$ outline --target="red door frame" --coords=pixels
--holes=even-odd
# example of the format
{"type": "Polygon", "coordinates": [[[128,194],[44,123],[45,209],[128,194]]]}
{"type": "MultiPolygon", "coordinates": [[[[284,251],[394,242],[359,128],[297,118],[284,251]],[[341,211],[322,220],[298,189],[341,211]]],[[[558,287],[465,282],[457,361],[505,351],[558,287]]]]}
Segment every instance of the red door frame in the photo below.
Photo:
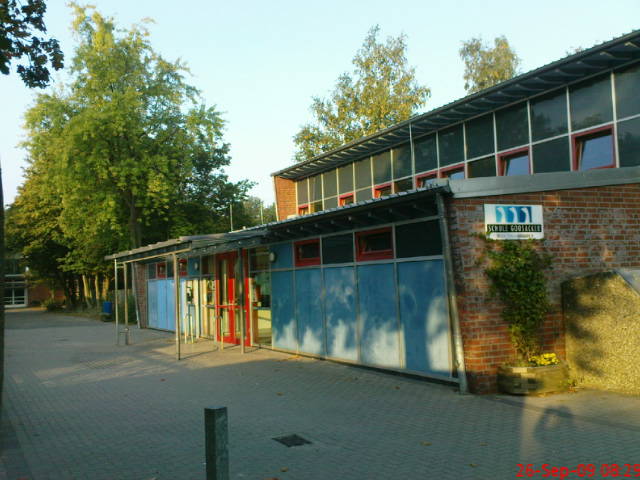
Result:
{"type": "MultiPolygon", "coordinates": [[[[229,335],[223,338],[224,343],[236,344],[240,344],[240,339],[236,335],[236,327],[237,313],[240,307],[237,297],[236,268],[236,264],[238,257],[237,251],[232,251],[215,255],[216,268],[216,273],[215,277],[216,289],[216,340],[220,341],[221,314],[223,309],[229,312],[229,335]],[[229,304],[221,305],[220,300],[221,291],[220,287],[221,275],[220,268],[221,260],[227,260],[227,288],[229,304]]],[[[252,346],[251,337],[252,339],[249,294],[248,262],[248,254],[247,250],[242,250],[243,264],[243,271],[242,273],[244,304],[245,334],[245,346],[252,346]]]]}

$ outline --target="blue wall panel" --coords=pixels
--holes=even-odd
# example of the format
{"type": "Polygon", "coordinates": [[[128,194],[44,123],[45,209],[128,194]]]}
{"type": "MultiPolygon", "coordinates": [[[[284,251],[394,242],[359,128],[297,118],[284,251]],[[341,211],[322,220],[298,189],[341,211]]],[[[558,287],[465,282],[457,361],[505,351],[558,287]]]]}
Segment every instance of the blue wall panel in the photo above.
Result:
{"type": "Polygon", "coordinates": [[[170,279],[166,279],[164,282],[165,286],[164,294],[165,296],[166,308],[164,318],[164,324],[163,328],[170,331],[175,331],[175,303],[174,282],[174,278],[170,279]]]}
{"type": "Polygon", "coordinates": [[[148,322],[148,326],[152,328],[159,328],[158,323],[159,316],[158,315],[158,286],[159,284],[157,280],[152,280],[147,282],[147,287],[148,297],[147,302],[148,322]]]}
{"type": "Polygon", "coordinates": [[[361,336],[361,361],[366,364],[399,368],[400,364],[399,337],[396,302],[396,288],[393,264],[375,264],[359,266],[357,270],[359,295],[359,305],[361,336]]]}
{"type": "Polygon", "coordinates": [[[166,293],[166,286],[167,280],[157,280],[157,314],[158,316],[156,324],[157,324],[157,328],[164,329],[166,328],[167,302],[166,293]]]}
{"type": "Polygon", "coordinates": [[[322,283],[321,272],[319,268],[297,270],[295,276],[295,285],[296,291],[295,295],[298,345],[301,352],[321,355],[325,355],[324,327],[323,323],[322,302],[322,283]]]}
{"type": "Polygon", "coordinates": [[[355,272],[354,267],[346,267],[324,268],[326,326],[327,330],[327,356],[335,358],[356,361],[357,357],[355,282],[355,272]]]}
{"type": "Polygon", "coordinates": [[[275,261],[271,264],[271,268],[275,269],[292,268],[293,266],[293,252],[291,243],[283,243],[269,246],[271,252],[275,253],[276,257],[275,261]]]}
{"type": "Polygon", "coordinates": [[[295,311],[293,292],[293,271],[287,271],[285,272],[272,272],[271,276],[272,290],[272,335],[274,347],[292,350],[297,350],[295,311]]]}
{"type": "Polygon", "coordinates": [[[450,343],[447,301],[444,282],[444,270],[442,260],[398,263],[398,272],[400,315],[405,345],[405,360],[407,369],[422,372],[450,376],[451,372],[450,360],[450,343]]]}

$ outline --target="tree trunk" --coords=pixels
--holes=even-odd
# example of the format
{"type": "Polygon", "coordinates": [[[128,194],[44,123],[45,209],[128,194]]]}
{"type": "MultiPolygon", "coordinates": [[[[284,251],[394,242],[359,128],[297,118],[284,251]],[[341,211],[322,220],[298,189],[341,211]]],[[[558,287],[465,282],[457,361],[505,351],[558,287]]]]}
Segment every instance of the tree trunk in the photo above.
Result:
{"type": "Polygon", "coordinates": [[[88,275],[82,274],[83,291],[83,295],[86,308],[90,308],[92,306],[91,304],[91,300],[90,296],[91,294],[89,280],[87,276],[88,275]]]}
{"type": "Polygon", "coordinates": [[[110,285],[110,278],[108,274],[105,274],[102,281],[102,298],[106,300],[107,298],[110,285]]]}
{"type": "Polygon", "coordinates": [[[96,306],[99,306],[100,302],[105,300],[104,299],[101,295],[100,288],[100,283],[99,279],[100,275],[98,272],[94,277],[94,286],[95,292],[96,306]]]}

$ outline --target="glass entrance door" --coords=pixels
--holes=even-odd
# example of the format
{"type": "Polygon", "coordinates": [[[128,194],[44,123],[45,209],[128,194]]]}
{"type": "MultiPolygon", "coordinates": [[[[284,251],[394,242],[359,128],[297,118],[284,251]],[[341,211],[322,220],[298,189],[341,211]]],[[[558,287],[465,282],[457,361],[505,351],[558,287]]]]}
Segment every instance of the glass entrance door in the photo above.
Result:
{"type": "Polygon", "coordinates": [[[220,334],[222,334],[223,341],[227,343],[237,343],[239,336],[236,331],[236,313],[238,308],[238,304],[236,296],[235,271],[237,256],[236,251],[223,254],[217,255],[216,264],[216,274],[218,297],[216,308],[219,325],[219,329],[216,334],[216,339],[220,341],[220,334]]]}

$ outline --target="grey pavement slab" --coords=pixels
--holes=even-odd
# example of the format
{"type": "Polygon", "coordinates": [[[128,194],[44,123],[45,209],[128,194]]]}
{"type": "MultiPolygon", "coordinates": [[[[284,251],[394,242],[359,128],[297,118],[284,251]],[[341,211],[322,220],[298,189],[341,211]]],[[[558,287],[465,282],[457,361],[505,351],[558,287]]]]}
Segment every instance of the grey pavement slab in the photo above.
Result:
{"type": "MultiPolygon", "coordinates": [[[[214,343],[205,341],[183,346],[185,358],[176,362],[173,335],[151,330],[133,330],[133,346],[115,346],[114,324],[28,310],[7,313],[5,393],[5,414],[2,425],[3,451],[0,460],[0,479],[130,479],[134,480],[205,479],[204,407],[227,406],[229,415],[231,479],[515,479],[519,464],[575,467],[579,464],[640,464],[640,398],[599,392],[583,392],[537,398],[459,395],[453,387],[346,365],[254,349],[242,355],[237,347],[220,352],[214,343]],[[312,443],[288,448],[272,438],[296,433],[312,443]]],[[[528,478],[543,478],[541,472],[528,478]]]]}

